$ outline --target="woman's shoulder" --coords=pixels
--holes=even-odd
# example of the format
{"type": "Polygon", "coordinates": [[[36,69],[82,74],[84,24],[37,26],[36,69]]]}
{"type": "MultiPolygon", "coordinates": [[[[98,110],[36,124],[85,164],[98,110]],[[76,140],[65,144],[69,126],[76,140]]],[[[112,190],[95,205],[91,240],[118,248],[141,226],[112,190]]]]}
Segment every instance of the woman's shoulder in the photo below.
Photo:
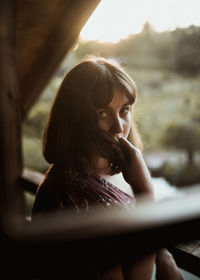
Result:
{"type": "Polygon", "coordinates": [[[133,203],[131,197],[112,185],[104,179],[94,174],[85,174],[79,171],[68,168],[64,168],[59,166],[52,166],[46,173],[43,181],[39,185],[33,209],[33,213],[44,212],[48,212],[54,210],[60,210],[67,209],[74,210],[77,212],[88,211],[91,206],[100,207],[105,209],[112,207],[119,207],[126,206],[133,203]]]}
{"type": "Polygon", "coordinates": [[[91,176],[87,176],[80,172],[62,166],[52,165],[45,174],[44,178],[38,187],[34,204],[33,209],[33,214],[44,212],[49,212],[55,210],[69,209],[77,212],[81,209],[85,208],[87,209],[89,205],[93,205],[97,204],[98,197],[95,191],[95,180],[91,176]]]}
{"type": "Polygon", "coordinates": [[[38,186],[36,193],[35,200],[33,205],[32,214],[34,215],[38,213],[45,213],[54,210],[55,207],[56,209],[55,203],[55,199],[52,190],[55,183],[54,177],[52,176],[52,172],[53,166],[51,166],[46,172],[43,179],[38,186]]]}

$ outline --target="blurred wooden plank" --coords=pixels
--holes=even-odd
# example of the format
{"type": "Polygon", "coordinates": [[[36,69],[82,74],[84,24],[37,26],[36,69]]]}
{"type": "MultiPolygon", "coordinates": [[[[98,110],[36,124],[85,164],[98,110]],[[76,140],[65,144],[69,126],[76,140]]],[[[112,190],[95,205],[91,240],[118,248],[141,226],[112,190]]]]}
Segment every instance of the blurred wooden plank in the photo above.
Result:
{"type": "Polygon", "coordinates": [[[200,240],[196,240],[189,242],[177,245],[177,246],[170,250],[174,256],[177,263],[179,267],[180,267],[186,271],[187,271],[195,275],[200,277],[200,240]]]}
{"type": "Polygon", "coordinates": [[[20,190],[18,186],[18,182],[22,167],[21,144],[21,107],[18,84],[18,78],[16,58],[15,19],[15,1],[2,0],[0,3],[0,177],[1,199],[1,207],[4,207],[4,215],[14,212],[18,213],[22,207],[21,202],[20,190]]]}
{"type": "MultiPolygon", "coordinates": [[[[173,255],[179,267],[197,276],[200,276],[200,240],[193,240],[193,241],[176,245],[170,248],[169,249],[173,255]]],[[[36,192],[38,184],[43,180],[44,176],[42,173],[32,170],[26,168],[23,171],[21,179],[21,186],[26,190],[34,194],[36,192]]],[[[183,235],[188,233],[188,228],[186,226],[186,228],[183,235]]],[[[163,231],[163,234],[167,236],[167,232],[163,231]]],[[[180,239],[179,241],[175,240],[177,241],[172,245],[179,243],[180,239]]],[[[168,240],[165,245],[169,243],[169,240],[168,240]]],[[[159,209],[163,211],[162,207],[159,209]]],[[[189,228],[190,231],[192,229],[190,228],[189,228]]],[[[169,204],[170,206],[170,202],[169,200],[169,204]]],[[[142,218],[141,221],[142,223],[142,218]]]]}
{"type": "MultiPolygon", "coordinates": [[[[178,245],[177,248],[179,248],[181,250],[191,254],[192,255],[200,260],[200,240],[195,240],[195,241],[183,244],[178,245]]],[[[199,266],[200,268],[200,265],[199,266]]]]}
{"type": "Polygon", "coordinates": [[[20,178],[20,185],[23,189],[28,191],[32,193],[33,194],[35,194],[38,186],[41,181],[43,180],[44,176],[45,175],[37,171],[26,168],[24,168],[20,178]]]}
{"type": "MultiPolygon", "coordinates": [[[[195,275],[200,276],[200,269],[199,271],[200,263],[200,240],[195,240],[188,243],[185,243],[179,244],[171,248],[170,249],[176,261],[180,268],[184,269],[184,270],[194,274],[195,275]]],[[[32,193],[35,194],[38,184],[43,180],[44,176],[42,173],[32,170],[26,168],[23,171],[21,179],[21,186],[26,190],[27,190],[32,193]]]]}
{"type": "MultiPolygon", "coordinates": [[[[29,273],[37,273],[47,277],[38,279],[57,279],[66,273],[69,279],[87,279],[96,271],[103,270],[108,266],[139,257],[162,247],[172,247],[182,243],[194,240],[200,235],[200,192],[190,193],[184,196],[164,201],[154,202],[148,201],[143,198],[137,204],[136,208],[129,211],[123,209],[105,212],[97,210],[85,215],[75,215],[69,212],[63,213],[53,213],[50,215],[46,215],[33,223],[28,223],[20,224],[20,227],[13,223],[13,226],[8,228],[9,235],[14,242],[11,246],[12,250],[12,256],[17,256],[20,249],[22,258],[20,262],[28,269],[29,273]],[[37,260],[37,264],[32,270],[34,261],[37,260]]],[[[18,258],[14,257],[15,262],[19,261],[18,258]]]]}
{"type": "Polygon", "coordinates": [[[28,0],[17,0],[17,49],[19,69],[20,83],[21,93],[23,105],[23,114],[26,114],[33,104],[37,99],[48,82],[57,69],[62,60],[76,41],[83,26],[98,4],[101,0],[42,0],[44,1],[36,0],[32,1],[28,0]]]}

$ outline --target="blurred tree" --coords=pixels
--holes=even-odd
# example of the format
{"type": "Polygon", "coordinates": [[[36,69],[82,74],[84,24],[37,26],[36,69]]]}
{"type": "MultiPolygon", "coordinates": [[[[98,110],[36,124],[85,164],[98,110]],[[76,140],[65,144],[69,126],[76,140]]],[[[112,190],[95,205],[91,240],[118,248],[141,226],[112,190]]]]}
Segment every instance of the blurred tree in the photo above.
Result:
{"type": "Polygon", "coordinates": [[[195,123],[171,123],[166,129],[162,137],[162,143],[167,147],[171,147],[175,148],[179,150],[185,150],[187,154],[188,161],[187,165],[193,165],[194,163],[194,155],[196,151],[200,150],[200,126],[195,123]]]}
{"type": "Polygon", "coordinates": [[[81,59],[86,56],[91,55],[103,56],[107,57],[111,55],[115,55],[115,50],[116,44],[114,43],[102,43],[98,41],[93,40],[91,41],[84,41],[79,43],[78,47],[75,51],[75,53],[79,59],[81,59]]]}
{"type": "Polygon", "coordinates": [[[150,24],[146,22],[143,27],[142,31],[138,34],[132,34],[116,43],[104,43],[97,41],[83,41],[79,43],[78,47],[75,51],[76,56],[80,59],[91,54],[109,57],[116,57],[121,59],[123,58],[130,67],[134,66],[145,67],[161,67],[175,70],[180,73],[185,73],[191,75],[200,73],[200,27],[192,26],[182,29],[178,28],[173,32],[168,31],[159,33],[154,30],[150,24]]]}
{"type": "Polygon", "coordinates": [[[119,56],[124,55],[129,57],[134,56],[138,56],[138,55],[142,56],[146,54],[146,55],[150,55],[155,54],[155,35],[157,34],[153,29],[151,25],[147,22],[146,22],[143,27],[141,33],[134,35],[129,35],[126,39],[119,41],[117,45],[116,46],[116,54],[119,56]]]}
{"type": "Polygon", "coordinates": [[[175,65],[175,70],[191,75],[197,74],[200,73],[200,27],[192,26],[189,27],[185,29],[178,29],[173,33],[176,43],[174,51],[175,65]]]}
{"type": "Polygon", "coordinates": [[[199,111],[200,105],[200,100],[198,99],[197,99],[191,115],[193,122],[194,122],[198,125],[200,125],[200,109],[199,111]]]}
{"type": "Polygon", "coordinates": [[[50,105],[46,102],[39,102],[34,106],[25,120],[24,119],[23,126],[23,133],[27,136],[31,137],[35,137],[39,139],[41,139],[46,121],[47,120],[50,107],[50,105]]]}

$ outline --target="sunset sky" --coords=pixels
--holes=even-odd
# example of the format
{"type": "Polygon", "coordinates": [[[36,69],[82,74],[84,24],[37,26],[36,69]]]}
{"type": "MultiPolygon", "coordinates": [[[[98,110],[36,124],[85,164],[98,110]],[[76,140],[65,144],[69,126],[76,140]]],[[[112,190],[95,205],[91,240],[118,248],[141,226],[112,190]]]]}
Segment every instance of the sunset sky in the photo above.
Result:
{"type": "Polygon", "coordinates": [[[93,14],[84,27],[80,35],[83,40],[98,40],[104,42],[116,42],[121,39],[126,38],[129,34],[140,33],[145,22],[148,21],[156,31],[160,32],[166,30],[172,30],[178,27],[186,27],[192,24],[196,25],[200,25],[200,0],[101,0],[100,4],[97,7],[93,14]]]}

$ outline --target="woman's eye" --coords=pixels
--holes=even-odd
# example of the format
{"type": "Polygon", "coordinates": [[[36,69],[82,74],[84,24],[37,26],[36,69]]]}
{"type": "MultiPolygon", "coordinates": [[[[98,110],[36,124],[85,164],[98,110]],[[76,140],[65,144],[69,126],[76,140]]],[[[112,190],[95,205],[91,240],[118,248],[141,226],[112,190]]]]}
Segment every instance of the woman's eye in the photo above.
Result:
{"type": "Polygon", "coordinates": [[[129,107],[125,107],[121,109],[121,113],[123,114],[127,114],[130,110],[129,107]]]}
{"type": "Polygon", "coordinates": [[[99,118],[105,118],[107,116],[107,112],[105,111],[98,111],[98,114],[99,118]]]}

